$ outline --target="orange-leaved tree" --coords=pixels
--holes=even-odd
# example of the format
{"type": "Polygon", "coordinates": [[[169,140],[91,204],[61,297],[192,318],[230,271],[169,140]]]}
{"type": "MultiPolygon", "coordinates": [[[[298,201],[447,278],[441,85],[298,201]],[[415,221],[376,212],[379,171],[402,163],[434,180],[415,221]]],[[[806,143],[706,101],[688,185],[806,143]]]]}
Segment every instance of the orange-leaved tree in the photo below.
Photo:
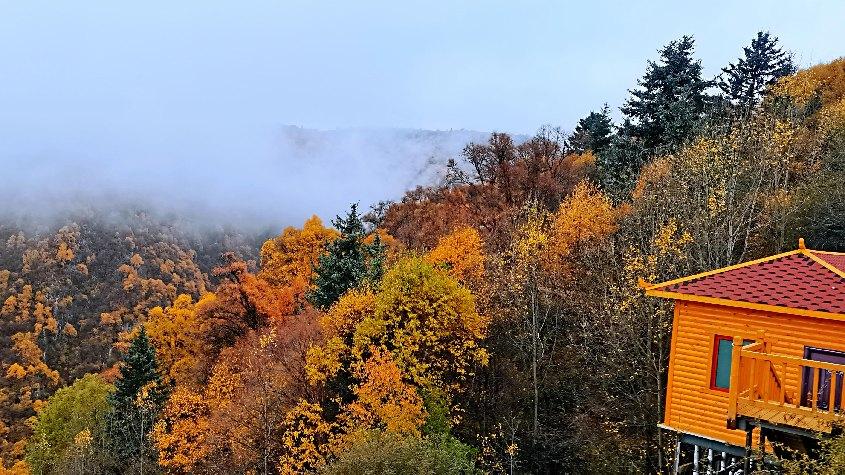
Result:
{"type": "Polygon", "coordinates": [[[216,296],[212,293],[207,293],[201,297],[199,301],[195,303],[190,295],[184,294],[179,295],[172,305],[164,308],[156,307],[149,311],[145,325],[150,339],[155,347],[159,365],[164,374],[168,376],[178,385],[191,385],[199,383],[201,374],[197,370],[202,358],[204,351],[203,341],[198,312],[214,303],[216,296]]]}
{"type": "Polygon", "coordinates": [[[293,315],[295,308],[295,298],[290,288],[275,287],[249,271],[246,263],[237,259],[230,252],[223,256],[228,264],[214,269],[214,274],[223,279],[215,292],[216,296],[210,303],[199,309],[201,332],[205,340],[207,357],[211,363],[222,350],[235,344],[239,338],[251,331],[257,330],[272,324],[278,324],[287,316],[293,315]]]}
{"type": "Polygon", "coordinates": [[[377,348],[371,348],[369,358],[358,364],[355,370],[356,380],[360,381],[353,389],[355,399],[346,409],[344,422],[347,426],[347,433],[361,427],[382,428],[388,431],[419,435],[419,428],[425,421],[427,414],[423,406],[423,401],[415,388],[405,380],[402,372],[389,353],[377,348]]]}
{"type": "Polygon", "coordinates": [[[210,439],[209,405],[202,395],[181,386],[172,393],[153,430],[152,436],[158,455],[158,463],[170,473],[186,474],[195,473],[200,469],[211,448],[210,439]]]}
{"type": "Polygon", "coordinates": [[[176,473],[194,473],[198,471],[233,473],[253,472],[268,473],[275,467],[282,453],[283,427],[286,414],[304,399],[315,399],[311,386],[307,385],[304,369],[306,351],[318,334],[311,318],[289,317],[258,331],[251,331],[238,339],[235,345],[222,351],[213,367],[207,384],[202,391],[178,390],[165,407],[162,423],[157,426],[154,436],[162,465],[176,473]]]}
{"type": "Polygon", "coordinates": [[[565,268],[564,260],[581,245],[588,241],[601,239],[613,233],[616,229],[616,212],[609,198],[589,182],[581,182],[575,188],[570,196],[562,202],[558,209],[554,214],[549,235],[549,247],[552,263],[565,268]]]}
{"type": "Polygon", "coordinates": [[[484,275],[484,262],[485,258],[484,247],[481,236],[475,228],[469,227],[462,227],[439,239],[437,245],[426,256],[426,260],[433,263],[444,264],[447,268],[450,274],[466,285],[474,288],[480,284],[484,275]]]}
{"type": "Polygon", "coordinates": [[[305,221],[302,228],[288,227],[278,236],[265,242],[261,248],[261,269],[258,276],[275,287],[290,287],[299,302],[311,285],[312,270],[318,258],[325,250],[325,245],[337,238],[339,234],[335,229],[325,227],[320,219],[315,215],[305,221]]]}

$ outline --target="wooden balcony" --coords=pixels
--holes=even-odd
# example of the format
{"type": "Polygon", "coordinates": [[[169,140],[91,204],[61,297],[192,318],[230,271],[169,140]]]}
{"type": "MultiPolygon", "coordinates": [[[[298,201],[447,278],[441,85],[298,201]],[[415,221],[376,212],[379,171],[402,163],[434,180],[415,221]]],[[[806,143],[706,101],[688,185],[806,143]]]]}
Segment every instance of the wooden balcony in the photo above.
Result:
{"type": "Polygon", "coordinates": [[[756,420],[775,426],[783,426],[804,431],[829,433],[835,423],[845,423],[845,412],[842,399],[845,365],[811,360],[768,352],[768,345],[761,341],[743,346],[743,339],[735,338],[733,346],[728,413],[728,427],[735,428],[739,419],[756,420]]]}

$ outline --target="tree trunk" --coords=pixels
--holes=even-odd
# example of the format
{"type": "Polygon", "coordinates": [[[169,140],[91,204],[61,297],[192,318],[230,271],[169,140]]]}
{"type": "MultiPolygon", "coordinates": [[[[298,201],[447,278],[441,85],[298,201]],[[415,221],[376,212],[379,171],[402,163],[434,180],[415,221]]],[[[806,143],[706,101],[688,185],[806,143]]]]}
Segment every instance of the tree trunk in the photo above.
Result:
{"type": "Polygon", "coordinates": [[[533,423],[532,442],[536,445],[539,434],[539,426],[538,407],[539,403],[538,376],[537,365],[538,367],[538,355],[539,335],[537,310],[536,279],[534,275],[534,271],[532,268],[531,297],[531,316],[532,322],[531,326],[532,336],[532,372],[533,394],[533,423]]]}

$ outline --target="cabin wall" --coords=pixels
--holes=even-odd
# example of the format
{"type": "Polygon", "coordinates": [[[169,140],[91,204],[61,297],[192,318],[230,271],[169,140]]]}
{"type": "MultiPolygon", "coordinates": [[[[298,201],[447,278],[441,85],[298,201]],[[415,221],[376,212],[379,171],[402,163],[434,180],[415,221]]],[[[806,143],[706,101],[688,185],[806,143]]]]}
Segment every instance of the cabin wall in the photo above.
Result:
{"type": "MultiPolygon", "coordinates": [[[[744,445],[745,435],[743,431],[726,429],[728,392],[710,388],[715,335],[721,335],[751,339],[762,338],[771,344],[771,352],[803,358],[805,346],[845,351],[845,322],[685,301],[676,301],[664,423],[679,431],[700,435],[739,446],[744,445]]],[[[787,375],[785,386],[787,393],[799,394],[800,377],[796,370],[787,375]]]]}

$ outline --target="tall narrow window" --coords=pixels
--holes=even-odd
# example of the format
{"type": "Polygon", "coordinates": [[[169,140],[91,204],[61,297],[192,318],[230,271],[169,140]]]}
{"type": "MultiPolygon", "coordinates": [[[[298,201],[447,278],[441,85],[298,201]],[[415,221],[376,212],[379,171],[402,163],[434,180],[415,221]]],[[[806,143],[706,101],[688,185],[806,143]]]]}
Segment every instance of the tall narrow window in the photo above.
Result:
{"type": "MultiPolygon", "coordinates": [[[[733,336],[716,335],[714,342],[711,375],[710,388],[715,390],[728,391],[730,386],[731,374],[731,367],[733,344],[733,336]]],[[[747,345],[754,342],[752,340],[743,340],[743,345],[747,345]]]]}

